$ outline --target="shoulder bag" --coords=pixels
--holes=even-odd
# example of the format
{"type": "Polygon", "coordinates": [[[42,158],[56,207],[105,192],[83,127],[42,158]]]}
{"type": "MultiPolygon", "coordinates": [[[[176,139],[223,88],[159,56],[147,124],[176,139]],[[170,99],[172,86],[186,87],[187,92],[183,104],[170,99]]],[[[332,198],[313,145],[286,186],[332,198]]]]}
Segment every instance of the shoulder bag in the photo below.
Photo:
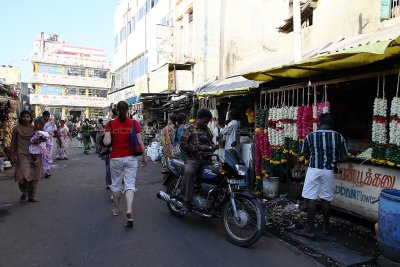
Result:
{"type": "Polygon", "coordinates": [[[136,120],[133,120],[132,131],[131,131],[129,139],[130,139],[130,147],[133,148],[133,156],[139,156],[143,154],[144,152],[142,148],[142,146],[138,139],[137,133],[136,130],[136,120]]]}

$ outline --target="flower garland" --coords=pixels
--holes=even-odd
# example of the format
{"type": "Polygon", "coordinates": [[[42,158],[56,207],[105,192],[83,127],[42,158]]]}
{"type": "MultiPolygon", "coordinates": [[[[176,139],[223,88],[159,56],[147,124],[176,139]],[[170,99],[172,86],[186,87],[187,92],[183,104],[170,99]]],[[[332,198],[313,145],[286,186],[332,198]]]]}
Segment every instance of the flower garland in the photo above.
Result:
{"type": "Polygon", "coordinates": [[[387,107],[387,100],[384,98],[375,98],[374,103],[373,113],[372,132],[372,161],[379,164],[386,164],[386,155],[387,133],[386,125],[387,107]]]}
{"type": "MultiPolygon", "coordinates": [[[[297,117],[297,133],[299,142],[298,143],[298,148],[300,152],[302,150],[302,146],[304,142],[305,137],[313,130],[313,108],[310,106],[303,105],[299,107],[298,106],[297,117]]],[[[302,155],[299,159],[303,162],[304,158],[302,155]]]]}
{"type": "Polygon", "coordinates": [[[284,108],[271,108],[270,111],[268,121],[269,125],[268,136],[271,147],[271,152],[270,163],[274,165],[279,165],[287,162],[286,156],[283,154],[284,148],[284,139],[283,124],[283,120],[284,108]]]}
{"type": "Polygon", "coordinates": [[[390,121],[389,126],[389,141],[390,145],[388,149],[387,161],[386,163],[391,166],[395,166],[400,167],[400,98],[398,97],[394,97],[391,103],[390,121]]]}

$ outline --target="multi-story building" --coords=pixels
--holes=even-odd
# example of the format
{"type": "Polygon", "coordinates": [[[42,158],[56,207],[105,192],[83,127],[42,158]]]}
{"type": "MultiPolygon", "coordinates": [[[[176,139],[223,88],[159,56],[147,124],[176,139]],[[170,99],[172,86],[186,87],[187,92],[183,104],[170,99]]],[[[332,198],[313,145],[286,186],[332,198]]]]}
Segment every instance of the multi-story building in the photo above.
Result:
{"type": "Polygon", "coordinates": [[[11,66],[3,65],[1,65],[0,68],[0,82],[12,85],[17,85],[20,83],[21,77],[21,72],[20,68],[11,66]]]}
{"type": "Polygon", "coordinates": [[[174,60],[173,53],[173,35],[174,13],[173,13],[175,1],[171,0],[162,1],[156,0],[121,0],[115,9],[114,18],[114,38],[115,50],[113,66],[112,68],[115,73],[115,88],[112,89],[110,95],[110,101],[115,103],[120,100],[128,100],[128,103],[132,103],[138,100],[140,95],[144,93],[169,93],[179,91],[186,91],[193,90],[192,77],[192,62],[190,60],[178,62],[174,60]]]}
{"type": "Polygon", "coordinates": [[[103,116],[102,108],[109,105],[107,94],[111,86],[110,71],[110,65],[106,58],[104,51],[100,49],[82,47],[69,44],[64,41],[57,35],[46,36],[43,32],[35,39],[34,44],[32,62],[34,66],[34,73],[31,81],[35,93],[30,95],[30,104],[35,106],[35,115],[38,116],[45,110],[49,110],[52,115],[59,118],[80,119],[88,118],[92,119],[103,116]]]}

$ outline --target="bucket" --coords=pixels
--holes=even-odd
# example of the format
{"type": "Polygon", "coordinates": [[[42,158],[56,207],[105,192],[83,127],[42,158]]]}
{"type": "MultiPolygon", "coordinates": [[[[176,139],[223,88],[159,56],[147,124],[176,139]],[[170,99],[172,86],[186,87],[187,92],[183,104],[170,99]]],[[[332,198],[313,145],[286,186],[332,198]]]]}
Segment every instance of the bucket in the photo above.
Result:
{"type": "Polygon", "coordinates": [[[279,177],[271,177],[268,179],[263,179],[263,193],[264,197],[269,198],[273,198],[277,196],[278,196],[279,188],[279,177]]]}
{"type": "Polygon", "coordinates": [[[378,240],[378,244],[381,254],[386,258],[396,262],[400,262],[400,195],[400,190],[388,189],[383,189],[380,194],[379,207],[378,240]]]}

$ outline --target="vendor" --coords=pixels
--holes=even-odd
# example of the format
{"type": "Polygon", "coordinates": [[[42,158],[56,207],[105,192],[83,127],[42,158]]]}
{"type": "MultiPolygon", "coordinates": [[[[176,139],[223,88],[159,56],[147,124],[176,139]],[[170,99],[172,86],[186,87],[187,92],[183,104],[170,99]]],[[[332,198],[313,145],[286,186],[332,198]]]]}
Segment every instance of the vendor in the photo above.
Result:
{"type": "Polygon", "coordinates": [[[237,151],[238,153],[240,150],[240,121],[241,115],[239,110],[238,109],[234,109],[229,112],[229,116],[230,122],[224,127],[220,130],[221,134],[224,136],[225,142],[225,150],[229,149],[233,149],[237,151]]]}

